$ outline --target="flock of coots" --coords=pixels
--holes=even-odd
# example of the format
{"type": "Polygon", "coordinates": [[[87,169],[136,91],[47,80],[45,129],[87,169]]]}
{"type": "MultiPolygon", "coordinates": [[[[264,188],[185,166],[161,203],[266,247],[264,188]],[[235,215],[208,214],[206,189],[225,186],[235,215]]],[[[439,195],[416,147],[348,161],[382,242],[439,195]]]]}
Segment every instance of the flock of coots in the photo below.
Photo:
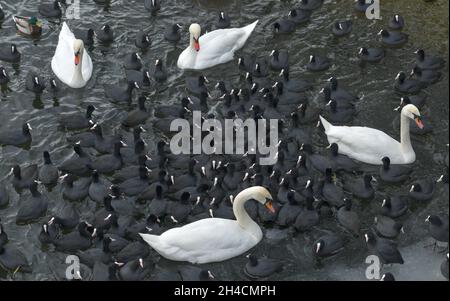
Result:
{"type": "MultiPolygon", "coordinates": [[[[52,149],[43,152],[42,160],[13,166],[10,175],[3,175],[0,184],[0,218],[3,209],[17,205],[16,224],[23,226],[34,223],[42,225],[38,240],[49,255],[55,252],[78,256],[82,269],[75,271],[74,278],[84,280],[211,280],[219,277],[203,266],[183,265],[168,270],[157,264],[162,257],[175,260],[183,258],[194,263],[215,262],[217,258],[248,257],[242,271],[250,279],[269,278],[283,270],[283,260],[260,256],[243,249],[238,254],[223,249],[233,243],[246,244],[238,230],[228,233],[218,225],[219,219],[236,219],[244,230],[254,220],[264,229],[276,228],[292,230],[292,235],[306,235],[321,228],[322,221],[334,221],[336,230],[315,237],[307,249],[318,260],[338,255],[351,240],[365,240],[368,254],[377,255],[383,264],[415,264],[404,260],[396,242],[398,237],[408,231],[403,225],[422,205],[432,201],[439,189],[441,196],[448,198],[448,154],[442,166],[442,177],[413,178],[411,166],[390,163],[399,158],[381,157],[376,168],[350,158],[337,140],[324,149],[315,148],[313,138],[330,128],[321,116],[333,124],[349,126],[357,112],[355,106],[360,98],[341,85],[334,75],[326,86],[319,87],[310,81],[290,75],[291,63],[288,50],[276,49],[262,58],[256,49],[253,55],[233,58],[234,48],[227,48],[233,41],[243,47],[256,25],[224,32],[222,49],[206,44],[215,37],[201,38],[201,28],[195,24],[190,28],[191,44],[177,64],[201,70],[202,62],[190,61],[196,50],[200,59],[203,46],[210,52],[228,51],[232,57],[217,57],[217,64],[232,60],[243,79],[239,87],[229,87],[229,77],[218,83],[210,83],[204,75],[185,77],[187,95],[174,104],[153,105],[139,90],[151,89],[154,84],[168,81],[169,73],[162,59],[146,63],[139,54],[152,48],[152,36],[141,30],[135,35],[134,48],[123,61],[125,85],[109,84],[104,86],[106,100],[121,108],[125,105],[131,107],[121,121],[121,132],[108,135],[99,121],[99,110],[91,104],[77,113],[55,115],[63,131],[68,133],[67,145],[73,149],[73,155],[60,162],[52,161],[52,149]],[[260,166],[260,155],[250,153],[231,155],[175,155],[171,153],[168,139],[174,135],[170,130],[171,122],[177,118],[190,119],[192,129],[202,125],[192,123],[192,111],[201,111],[204,119],[277,119],[279,139],[276,165],[260,166]],[[394,187],[395,193],[391,193],[378,205],[372,221],[361,220],[361,208],[380,194],[380,182],[394,187]],[[142,138],[146,127],[167,138],[149,142],[142,138]],[[88,218],[81,218],[80,207],[95,204],[88,218]],[[240,210],[235,203],[243,204],[241,194],[256,188],[240,210]],[[309,93],[321,94],[319,105],[309,100],[309,93]],[[198,259],[205,248],[216,256],[198,259]],[[59,199],[49,199],[48,191],[58,191],[59,199]],[[11,204],[12,194],[20,195],[18,204],[11,204]],[[198,220],[217,219],[202,227],[198,220]],[[154,144],[157,148],[151,152],[148,143],[154,144]],[[226,37],[232,33],[244,39],[226,37]]],[[[429,54],[429,50],[418,49],[409,75],[400,70],[392,88],[399,96],[401,114],[412,114],[406,128],[402,127],[402,139],[414,135],[425,135],[432,130],[424,118],[415,113],[426,105],[426,98],[417,93],[443,79],[440,70],[447,65],[443,59],[429,54]],[[417,109],[406,112],[411,106],[417,109]]],[[[354,54],[371,68],[409,41],[402,30],[409,22],[396,13],[379,33],[379,47],[359,47],[354,54]]],[[[302,0],[269,28],[276,35],[294,35],[297,27],[306,26],[323,5],[324,0],[302,0]]],[[[88,56],[83,50],[99,43],[107,47],[115,42],[114,27],[104,23],[98,29],[78,30],[72,38],[69,28],[61,31],[75,42],[75,55],[69,47],[67,53],[75,56],[75,69],[88,56]]],[[[7,273],[32,272],[39,262],[31,262],[8,236],[7,225],[0,222],[0,265],[7,273]]],[[[423,225],[439,250],[444,243],[441,272],[448,280],[448,244],[449,236],[447,212],[429,212],[423,225]]],[[[58,94],[62,82],[75,88],[78,82],[63,81],[64,69],[57,71],[60,58],[55,55],[52,67],[57,77],[51,77],[48,87],[43,75],[30,72],[25,84],[27,90],[40,95],[45,89],[58,94]]],[[[35,144],[31,126],[25,120],[20,128],[1,126],[0,147],[9,146],[25,148],[35,144]]],[[[340,39],[351,34],[355,22],[370,22],[361,16],[352,20],[337,20],[330,28],[330,34],[340,39]]],[[[61,18],[67,4],[62,0],[42,3],[36,11],[44,18],[61,18]]],[[[311,53],[305,68],[309,72],[321,72],[338,63],[330,58],[311,53]]],[[[14,19],[21,34],[41,35],[40,20],[33,16],[14,19]]],[[[1,42],[0,62],[17,63],[22,59],[18,46],[1,42]]],[[[166,41],[176,43],[184,38],[186,27],[174,22],[163,34],[166,41]]],[[[146,0],[144,6],[158,23],[158,12],[164,9],[164,1],[146,0]]],[[[226,12],[219,12],[215,29],[228,30],[234,22],[226,12]]],[[[6,65],[0,67],[0,85],[5,88],[14,78],[6,65]]],[[[355,13],[364,13],[368,4],[364,1],[355,1],[355,13]]],[[[55,279],[64,279],[66,265],[62,264],[55,273],[55,279]]],[[[0,22],[5,22],[10,13],[0,6],[0,22]]],[[[393,273],[385,273],[381,280],[394,281],[393,273]]],[[[362,141],[373,137],[354,137],[362,141]]],[[[89,70],[79,71],[84,77],[89,70]]],[[[109,1],[93,1],[100,5],[109,1]]],[[[78,81],[88,82],[90,76],[78,81]]]]}

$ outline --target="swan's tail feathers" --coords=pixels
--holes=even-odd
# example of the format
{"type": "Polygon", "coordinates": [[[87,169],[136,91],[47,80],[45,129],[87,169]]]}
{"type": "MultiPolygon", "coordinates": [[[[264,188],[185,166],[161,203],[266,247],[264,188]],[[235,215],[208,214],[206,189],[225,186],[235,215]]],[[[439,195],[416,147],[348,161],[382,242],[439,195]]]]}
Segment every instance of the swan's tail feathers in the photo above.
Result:
{"type": "Polygon", "coordinates": [[[155,235],[145,234],[139,233],[143,240],[153,248],[159,241],[159,236],[155,235]]]}
{"type": "MultiPolygon", "coordinates": [[[[232,54],[233,56],[234,51],[236,51],[240,49],[244,46],[248,39],[251,35],[256,26],[259,21],[260,20],[258,20],[253,23],[244,27],[236,29],[231,29],[239,31],[240,35],[241,35],[238,41],[237,40],[233,49],[232,54]]],[[[230,59],[231,61],[232,57],[232,55],[230,59]]]]}
{"type": "Polygon", "coordinates": [[[332,126],[333,125],[329,123],[325,118],[320,115],[319,118],[320,116],[320,120],[323,127],[324,127],[325,133],[327,133],[332,126]]]}

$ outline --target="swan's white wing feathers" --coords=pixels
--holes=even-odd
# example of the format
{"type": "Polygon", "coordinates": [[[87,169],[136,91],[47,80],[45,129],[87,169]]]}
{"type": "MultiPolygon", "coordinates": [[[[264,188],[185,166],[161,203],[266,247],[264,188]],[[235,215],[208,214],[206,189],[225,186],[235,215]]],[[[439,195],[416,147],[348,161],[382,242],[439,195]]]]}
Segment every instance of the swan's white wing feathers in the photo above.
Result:
{"type": "Polygon", "coordinates": [[[199,41],[200,43],[200,51],[196,54],[189,46],[180,56],[178,62],[178,66],[183,69],[194,69],[199,70],[208,68],[220,64],[225,63],[233,59],[235,51],[236,51],[243,47],[249,37],[253,31],[258,22],[257,20],[255,22],[242,28],[219,29],[208,33],[200,37],[199,41]]]}
{"type": "MultiPolygon", "coordinates": [[[[72,78],[73,80],[75,70],[74,57],[74,43],[76,38],[65,22],[64,21],[61,31],[59,35],[59,39],[54,56],[52,60],[52,69],[56,76],[64,83],[70,86],[78,87],[82,87],[83,85],[79,83],[72,83],[72,78]]],[[[87,82],[91,78],[92,74],[93,66],[92,61],[86,49],[84,49],[82,65],[82,74],[83,80],[87,82]]]]}

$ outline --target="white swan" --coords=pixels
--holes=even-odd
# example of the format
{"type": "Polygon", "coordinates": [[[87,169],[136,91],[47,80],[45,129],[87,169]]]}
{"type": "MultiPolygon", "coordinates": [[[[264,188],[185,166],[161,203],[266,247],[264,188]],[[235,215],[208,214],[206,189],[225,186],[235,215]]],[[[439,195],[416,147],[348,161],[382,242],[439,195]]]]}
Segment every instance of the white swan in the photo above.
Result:
{"type": "Polygon", "coordinates": [[[359,161],[370,164],[377,165],[382,165],[382,157],[389,157],[392,164],[411,164],[417,159],[411,143],[410,136],[410,123],[409,119],[413,119],[417,123],[418,127],[423,128],[423,124],[420,117],[420,113],[416,106],[410,104],[403,107],[401,114],[401,143],[395,140],[385,133],[376,129],[365,127],[333,126],[320,115],[321,122],[324,127],[329,143],[337,143],[339,147],[339,152],[359,161]]]}
{"type": "Polygon", "coordinates": [[[59,41],[51,64],[53,72],[65,84],[72,88],[80,88],[84,87],[92,76],[93,66],[92,61],[88,53],[84,48],[84,44],[82,40],[76,39],[74,35],[64,21],[59,37],[59,41]]]}
{"type": "Polygon", "coordinates": [[[243,47],[249,37],[257,25],[258,21],[255,22],[245,27],[240,28],[220,29],[213,31],[201,36],[201,28],[199,24],[192,24],[189,29],[190,33],[190,45],[180,55],[178,61],[178,67],[181,69],[185,69],[200,70],[209,68],[213,66],[231,61],[234,57],[234,53],[238,50],[243,47]]]}
{"type": "Polygon", "coordinates": [[[233,204],[233,210],[237,220],[233,220],[217,218],[209,218],[197,221],[179,228],[175,228],[167,231],[160,236],[145,234],[140,234],[143,239],[162,256],[170,260],[179,261],[187,261],[195,264],[199,264],[224,261],[244,253],[259,243],[263,236],[261,229],[249,216],[245,210],[244,205],[248,200],[253,199],[263,204],[272,212],[274,212],[271,194],[264,187],[256,186],[247,189],[239,193],[236,197],[233,204]]]}

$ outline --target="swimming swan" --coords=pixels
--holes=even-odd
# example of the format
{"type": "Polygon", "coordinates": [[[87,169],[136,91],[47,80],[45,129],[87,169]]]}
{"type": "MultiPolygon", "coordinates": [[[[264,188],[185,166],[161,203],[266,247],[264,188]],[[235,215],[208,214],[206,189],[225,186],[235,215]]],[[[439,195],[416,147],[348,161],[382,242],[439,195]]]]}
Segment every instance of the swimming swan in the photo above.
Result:
{"type": "Polygon", "coordinates": [[[93,66],[92,61],[88,53],[84,48],[84,44],[82,40],[76,39],[74,35],[64,21],[59,37],[59,41],[51,64],[53,72],[65,84],[72,88],[80,88],[84,87],[92,76],[93,66]]]}
{"type": "Polygon", "coordinates": [[[321,116],[320,117],[330,144],[337,143],[339,147],[339,152],[361,162],[376,165],[382,165],[382,157],[389,157],[392,164],[411,164],[416,160],[416,156],[411,144],[410,135],[410,123],[409,119],[414,119],[419,128],[423,128],[424,125],[420,117],[420,113],[416,106],[409,104],[402,109],[401,116],[401,142],[397,141],[382,131],[376,129],[365,127],[334,126],[321,116]]]}
{"type": "Polygon", "coordinates": [[[274,212],[272,204],[272,196],[266,188],[257,186],[246,189],[239,193],[236,197],[233,204],[233,210],[237,220],[233,220],[217,218],[207,218],[189,224],[182,227],[169,230],[159,236],[146,234],[140,234],[144,241],[146,242],[162,256],[170,260],[179,261],[187,261],[195,264],[199,264],[224,261],[244,253],[259,243],[263,236],[261,229],[249,216],[244,207],[245,203],[249,200],[253,199],[264,205],[269,211],[274,212]]]}

